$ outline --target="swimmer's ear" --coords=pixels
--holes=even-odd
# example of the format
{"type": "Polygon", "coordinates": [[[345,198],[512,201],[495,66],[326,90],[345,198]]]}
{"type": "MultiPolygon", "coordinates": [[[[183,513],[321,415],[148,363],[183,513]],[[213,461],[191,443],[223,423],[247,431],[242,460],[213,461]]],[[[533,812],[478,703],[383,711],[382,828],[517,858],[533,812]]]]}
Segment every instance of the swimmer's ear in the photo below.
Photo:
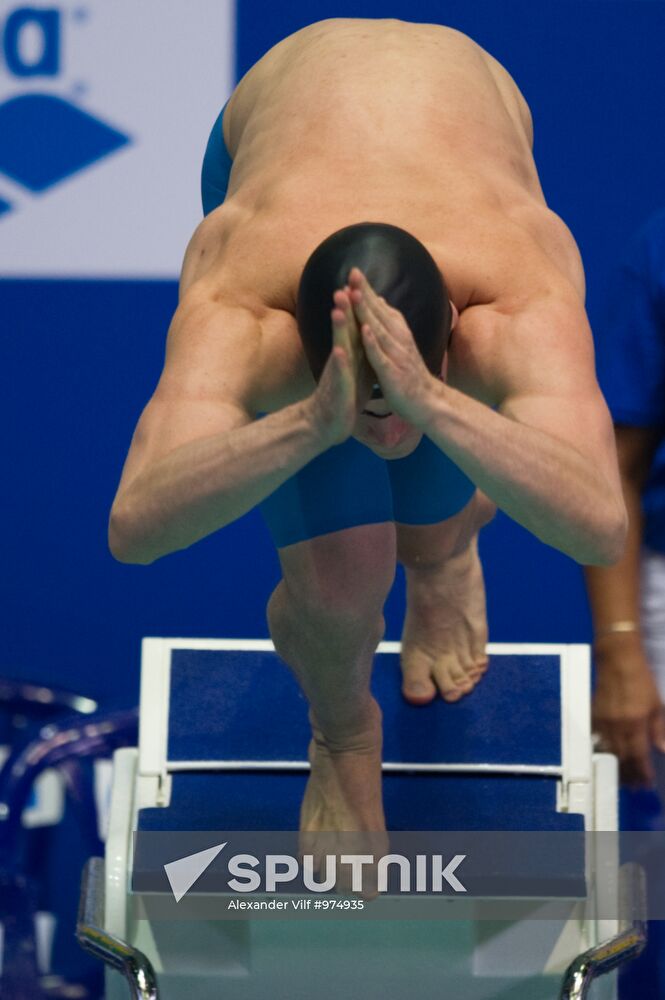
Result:
{"type": "Polygon", "coordinates": [[[455,329],[459,319],[459,312],[457,308],[453,302],[449,300],[452,312],[451,325],[451,334],[455,329]]]}

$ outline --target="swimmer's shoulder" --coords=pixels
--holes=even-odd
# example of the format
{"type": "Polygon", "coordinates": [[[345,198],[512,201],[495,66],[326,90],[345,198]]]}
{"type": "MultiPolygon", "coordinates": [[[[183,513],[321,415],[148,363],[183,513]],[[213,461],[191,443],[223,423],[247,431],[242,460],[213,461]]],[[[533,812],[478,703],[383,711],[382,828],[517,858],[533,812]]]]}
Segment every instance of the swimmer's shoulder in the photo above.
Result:
{"type": "Polygon", "coordinates": [[[194,231],[187,245],[182,265],[179,283],[179,300],[183,299],[193,285],[201,280],[214,267],[221,250],[221,244],[223,240],[223,224],[220,219],[220,212],[216,210],[209,215],[202,219],[194,231]]]}
{"type": "Polygon", "coordinates": [[[306,362],[294,318],[281,310],[263,308],[248,296],[230,294],[212,294],[208,283],[204,280],[192,284],[180,301],[169,330],[167,341],[165,370],[173,381],[173,372],[177,373],[176,383],[186,386],[191,394],[212,393],[241,405],[249,413],[273,412],[305,398],[314,390],[314,382],[306,362]]]}
{"type": "MultiPolygon", "coordinates": [[[[492,407],[498,406],[505,397],[507,384],[519,385],[521,371],[535,373],[539,367],[545,372],[565,356],[574,367],[578,358],[587,353],[591,342],[589,325],[583,302],[574,285],[561,275],[528,292],[498,296],[495,301],[471,306],[462,311],[452,336],[448,359],[447,380],[451,386],[492,407]]],[[[530,387],[538,380],[531,380],[530,387]]]]}
{"type": "Polygon", "coordinates": [[[179,306],[169,332],[169,345],[194,367],[208,364],[219,372],[220,380],[231,381],[254,412],[271,412],[304,398],[313,391],[314,383],[303,352],[295,318],[291,312],[264,302],[254,289],[247,288],[219,264],[219,228],[212,213],[198,226],[187,248],[180,281],[179,306]]]}

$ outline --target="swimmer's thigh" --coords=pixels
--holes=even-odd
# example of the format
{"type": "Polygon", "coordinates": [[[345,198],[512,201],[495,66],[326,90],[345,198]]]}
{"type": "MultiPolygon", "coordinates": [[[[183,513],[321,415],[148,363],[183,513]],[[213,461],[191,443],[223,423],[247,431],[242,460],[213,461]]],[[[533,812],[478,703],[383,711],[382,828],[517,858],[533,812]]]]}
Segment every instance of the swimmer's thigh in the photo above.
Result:
{"type": "Polygon", "coordinates": [[[385,462],[352,438],[319,456],[288,480],[259,506],[276,546],[289,594],[303,611],[324,612],[340,619],[357,619],[380,610],[392,583],[395,570],[395,532],[390,485],[385,462]]]}
{"type": "Polygon", "coordinates": [[[405,458],[387,463],[391,484],[397,535],[397,554],[399,561],[408,567],[423,567],[437,564],[462,550],[493,515],[495,507],[451,460],[427,438],[423,437],[417,449],[405,458]]]}

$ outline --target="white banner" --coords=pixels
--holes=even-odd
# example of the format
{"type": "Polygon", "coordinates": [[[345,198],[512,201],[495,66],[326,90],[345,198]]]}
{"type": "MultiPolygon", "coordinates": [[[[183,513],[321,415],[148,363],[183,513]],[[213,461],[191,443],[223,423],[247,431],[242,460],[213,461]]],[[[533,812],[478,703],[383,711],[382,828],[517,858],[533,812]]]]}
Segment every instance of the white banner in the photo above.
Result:
{"type": "Polygon", "coordinates": [[[211,126],[233,88],[235,67],[234,0],[63,0],[56,4],[0,4],[0,275],[35,277],[89,277],[174,278],[179,272],[185,247],[201,216],[200,167],[211,126]]]}

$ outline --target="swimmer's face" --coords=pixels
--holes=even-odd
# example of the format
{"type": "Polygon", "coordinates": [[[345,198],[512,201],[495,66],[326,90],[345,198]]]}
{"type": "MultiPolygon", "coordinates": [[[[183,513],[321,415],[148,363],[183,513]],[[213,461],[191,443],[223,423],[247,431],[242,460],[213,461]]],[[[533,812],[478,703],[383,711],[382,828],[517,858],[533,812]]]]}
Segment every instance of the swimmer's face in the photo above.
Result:
{"type": "Polygon", "coordinates": [[[382,399],[374,399],[369,401],[357,419],[353,434],[354,438],[368,447],[380,457],[388,460],[404,458],[416,449],[422,437],[422,433],[389,409],[388,404],[382,399]]]}

